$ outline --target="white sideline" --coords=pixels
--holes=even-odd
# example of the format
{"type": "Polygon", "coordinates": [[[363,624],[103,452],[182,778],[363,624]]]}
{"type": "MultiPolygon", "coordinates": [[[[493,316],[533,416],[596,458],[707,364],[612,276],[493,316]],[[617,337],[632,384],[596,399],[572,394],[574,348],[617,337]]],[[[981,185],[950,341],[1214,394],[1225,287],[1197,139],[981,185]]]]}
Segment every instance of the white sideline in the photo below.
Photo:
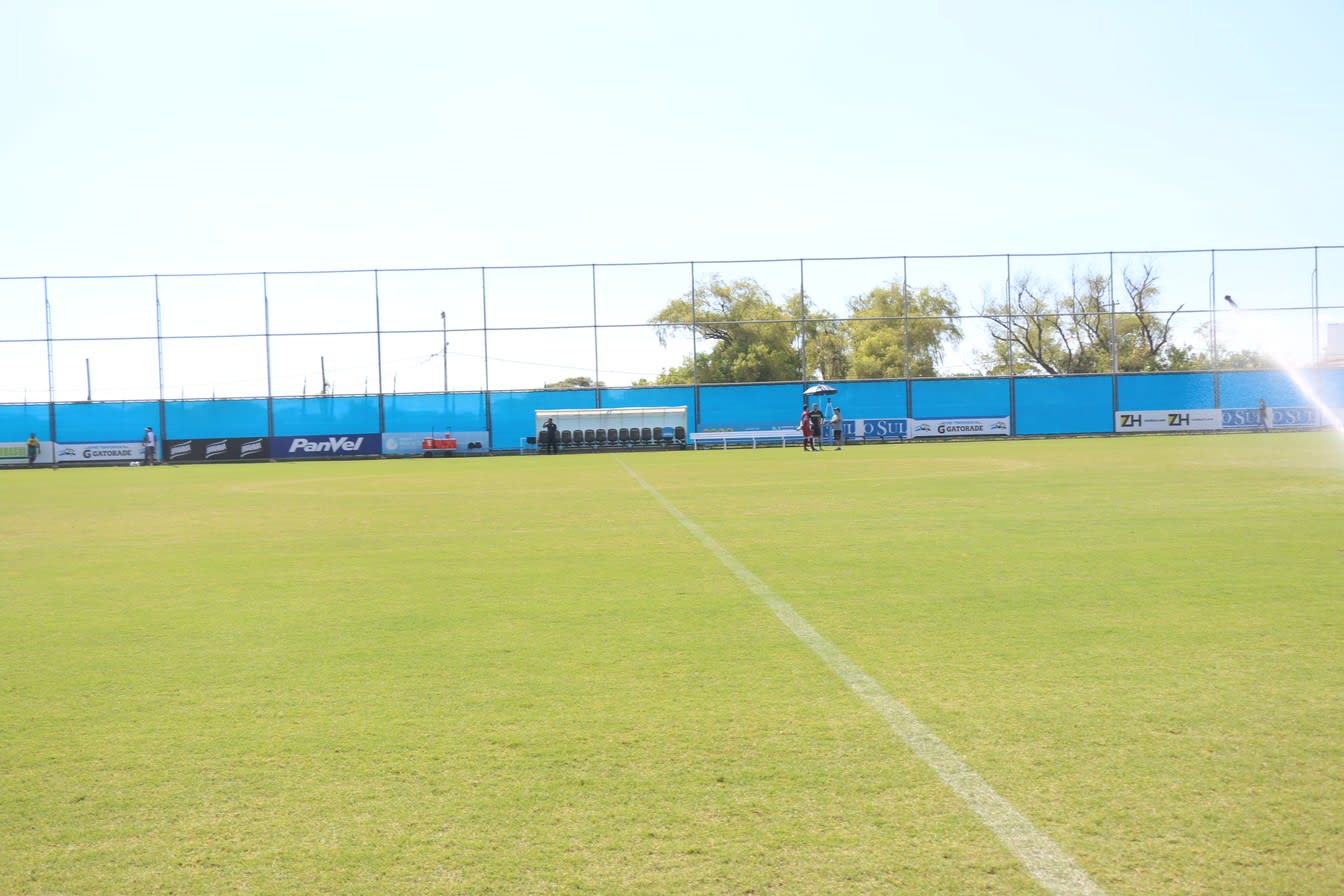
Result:
{"type": "Polygon", "coordinates": [[[988,783],[905,706],[883,690],[882,686],[833,645],[766,584],[622,461],[627,473],[767,605],[783,624],[865,702],[875,709],[920,760],[932,768],[941,780],[968,805],[1046,890],[1060,896],[1105,896],[1103,892],[1070,857],[991,787],[988,783]]]}

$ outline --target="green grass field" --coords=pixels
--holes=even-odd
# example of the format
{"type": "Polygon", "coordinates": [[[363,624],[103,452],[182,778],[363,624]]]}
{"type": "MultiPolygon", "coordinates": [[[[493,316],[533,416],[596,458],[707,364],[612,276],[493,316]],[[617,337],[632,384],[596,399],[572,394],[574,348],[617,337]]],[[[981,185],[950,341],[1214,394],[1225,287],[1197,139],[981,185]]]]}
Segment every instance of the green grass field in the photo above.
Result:
{"type": "Polygon", "coordinates": [[[864,446],[820,455],[780,449],[545,457],[14,471],[0,475],[0,894],[1024,894],[1047,886],[845,680],[776,616],[769,599],[784,602],[940,739],[1107,894],[1300,894],[1344,893],[1344,442],[1326,433],[864,446]]]}

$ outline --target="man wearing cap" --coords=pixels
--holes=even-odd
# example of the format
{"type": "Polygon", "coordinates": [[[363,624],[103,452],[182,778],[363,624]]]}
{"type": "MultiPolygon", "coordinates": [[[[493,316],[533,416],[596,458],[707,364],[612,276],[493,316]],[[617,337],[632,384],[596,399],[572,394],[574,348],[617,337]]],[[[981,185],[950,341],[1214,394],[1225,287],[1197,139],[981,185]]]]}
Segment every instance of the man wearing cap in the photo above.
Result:
{"type": "Polygon", "coordinates": [[[156,450],[156,437],[151,427],[146,427],[142,442],[144,450],[144,462],[147,466],[155,464],[156,450]]]}

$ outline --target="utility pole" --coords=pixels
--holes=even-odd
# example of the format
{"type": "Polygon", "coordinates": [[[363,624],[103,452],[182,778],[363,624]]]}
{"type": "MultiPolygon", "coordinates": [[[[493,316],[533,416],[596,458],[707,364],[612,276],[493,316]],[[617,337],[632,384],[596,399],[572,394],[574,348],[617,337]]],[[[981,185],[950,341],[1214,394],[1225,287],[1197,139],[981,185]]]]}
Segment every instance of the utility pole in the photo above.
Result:
{"type": "Polygon", "coordinates": [[[443,390],[446,395],[448,389],[448,362],[447,357],[448,343],[446,335],[446,312],[441,310],[442,332],[442,348],[443,370],[443,390]]]}

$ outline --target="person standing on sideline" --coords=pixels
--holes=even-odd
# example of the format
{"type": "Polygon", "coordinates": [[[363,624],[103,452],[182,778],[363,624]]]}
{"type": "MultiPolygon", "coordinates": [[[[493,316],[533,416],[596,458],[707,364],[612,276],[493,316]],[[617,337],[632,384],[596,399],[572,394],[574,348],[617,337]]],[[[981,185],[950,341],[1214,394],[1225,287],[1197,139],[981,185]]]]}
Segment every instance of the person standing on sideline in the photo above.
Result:
{"type": "Polygon", "coordinates": [[[803,451],[815,450],[814,445],[814,434],[810,415],[805,402],[804,405],[799,426],[803,436],[803,451]]]}
{"type": "Polygon", "coordinates": [[[814,403],[811,408],[810,413],[810,417],[812,426],[814,450],[820,451],[824,440],[824,418],[818,404],[814,403]]]}
{"type": "Polygon", "coordinates": [[[546,453],[553,454],[557,454],[559,440],[558,427],[552,418],[548,418],[543,427],[545,435],[546,447],[546,453]]]}
{"type": "Polygon", "coordinates": [[[1258,404],[1258,420],[1261,431],[1268,432],[1270,429],[1270,412],[1265,401],[1262,397],[1258,404]]]}
{"type": "Polygon", "coordinates": [[[37,458],[40,447],[40,442],[34,433],[31,433],[26,443],[27,453],[27,460],[30,467],[34,465],[37,458]]]}
{"type": "Polygon", "coordinates": [[[154,465],[156,456],[156,437],[151,427],[146,427],[142,442],[144,450],[144,463],[147,465],[154,465]]]}
{"type": "Polygon", "coordinates": [[[835,406],[831,419],[832,433],[833,438],[837,451],[841,450],[844,442],[843,425],[843,421],[840,406],[835,406]]]}

